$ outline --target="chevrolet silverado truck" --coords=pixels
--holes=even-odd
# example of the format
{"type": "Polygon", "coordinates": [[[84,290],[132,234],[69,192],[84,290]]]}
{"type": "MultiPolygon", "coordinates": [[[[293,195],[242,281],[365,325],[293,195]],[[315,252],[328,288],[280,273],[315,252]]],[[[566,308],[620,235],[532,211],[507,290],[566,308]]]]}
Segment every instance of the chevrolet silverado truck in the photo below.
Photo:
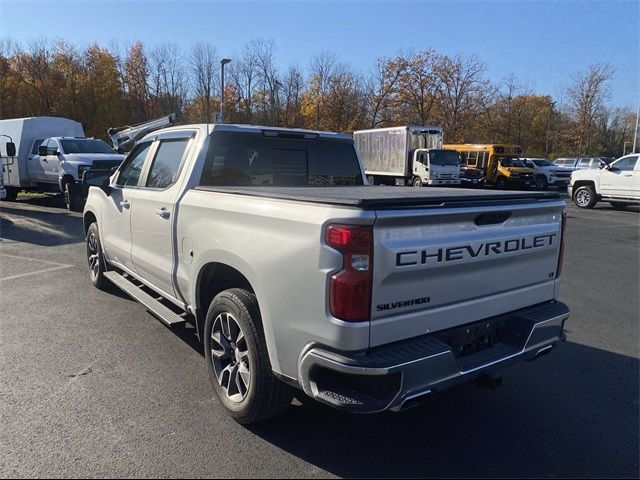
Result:
{"type": "Polygon", "coordinates": [[[599,169],[584,169],[576,170],[572,173],[568,192],[577,207],[585,209],[593,208],[600,201],[608,201],[616,210],[624,210],[627,206],[640,204],[640,154],[631,154],[623,157],[609,164],[605,164],[599,169]]]}
{"type": "Polygon", "coordinates": [[[260,421],[286,410],[296,391],[338,409],[364,413],[402,410],[421,403],[440,390],[493,372],[515,361],[537,359],[565,339],[564,325],[570,311],[557,300],[561,267],[565,202],[554,193],[369,186],[350,135],[268,127],[215,124],[173,127],[142,137],[116,172],[88,170],[83,182],[91,186],[83,215],[90,280],[99,289],[109,280],[147,308],[155,317],[170,326],[192,322],[203,345],[210,382],[221,404],[236,421],[245,424],[260,421]]]}

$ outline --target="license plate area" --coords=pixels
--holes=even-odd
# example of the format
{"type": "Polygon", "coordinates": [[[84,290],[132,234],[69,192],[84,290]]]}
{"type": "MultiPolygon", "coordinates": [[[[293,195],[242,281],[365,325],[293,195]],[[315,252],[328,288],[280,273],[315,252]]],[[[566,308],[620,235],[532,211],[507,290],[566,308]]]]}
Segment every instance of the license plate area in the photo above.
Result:
{"type": "Polygon", "coordinates": [[[533,326],[531,321],[522,318],[515,313],[491,318],[446,330],[436,333],[435,336],[450,347],[452,352],[460,365],[464,369],[472,368],[477,364],[485,363],[493,357],[499,358],[520,350],[524,347],[533,326]]]}

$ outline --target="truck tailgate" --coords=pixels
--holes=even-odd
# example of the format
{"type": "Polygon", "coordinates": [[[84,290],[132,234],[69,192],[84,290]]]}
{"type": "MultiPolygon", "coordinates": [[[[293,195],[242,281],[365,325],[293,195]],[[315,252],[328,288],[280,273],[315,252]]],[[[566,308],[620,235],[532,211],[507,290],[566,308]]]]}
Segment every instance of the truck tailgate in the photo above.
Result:
{"type": "Polygon", "coordinates": [[[370,343],[372,347],[472,322],[554,299],[564,201],[557,199],[549,199],[544,201],[487,205],[467,203],[463,206],[393,210],[377,210],[374,230],[374,251],[372,297],[371,336],[370,343]]]}

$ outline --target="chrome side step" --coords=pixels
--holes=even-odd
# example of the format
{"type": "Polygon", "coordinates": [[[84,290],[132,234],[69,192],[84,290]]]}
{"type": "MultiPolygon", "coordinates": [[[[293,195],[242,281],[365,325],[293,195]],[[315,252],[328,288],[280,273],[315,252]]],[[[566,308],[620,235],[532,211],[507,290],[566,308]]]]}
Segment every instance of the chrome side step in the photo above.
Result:
{"type": "Polygon", "coordinates": [[[113,271],[106,271],[103,275],[135,300],[142,304],[156,316],[161,321],[168,326],[185,323],[186,319],[173,311],[145,292],[122,275],[113,271]]]}

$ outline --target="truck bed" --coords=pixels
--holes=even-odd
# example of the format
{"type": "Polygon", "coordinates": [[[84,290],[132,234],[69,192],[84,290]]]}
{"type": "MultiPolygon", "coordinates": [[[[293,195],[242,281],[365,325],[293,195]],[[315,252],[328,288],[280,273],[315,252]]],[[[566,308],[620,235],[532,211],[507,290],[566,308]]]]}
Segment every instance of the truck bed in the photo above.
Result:
{"type": "Polygon", "coordinates": [[[560,198],[559,192],[482,190],[455,188],[426,188],[383,186],[350,186],[330,187],[322,186],[312,187],[306,186],[302,187],[216,186],[199,186],[198,190],[240,195],[343,206],[362,209],[379,209],[403,207],[441,207],[446,205],[463,206],[468,203],[485,203],[486,205],[544,201],[560,198]]]}

